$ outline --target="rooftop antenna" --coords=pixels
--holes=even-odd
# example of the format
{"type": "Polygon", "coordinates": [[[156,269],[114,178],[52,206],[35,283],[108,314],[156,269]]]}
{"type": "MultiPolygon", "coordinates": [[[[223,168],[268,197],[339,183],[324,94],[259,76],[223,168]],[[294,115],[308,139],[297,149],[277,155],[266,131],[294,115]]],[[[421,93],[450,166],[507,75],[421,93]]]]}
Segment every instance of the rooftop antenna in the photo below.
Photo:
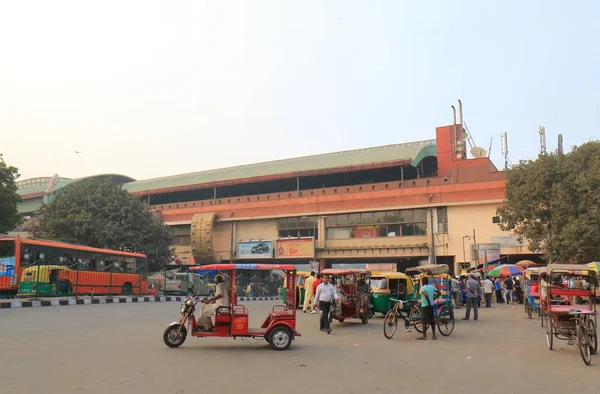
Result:
{"type": "Polygon", "coordinates": [[[506,131],[501,134],[501,137],[502,153],[503,155],[505,164],[504,169],[507,170],[509,161],[508,160],[508,148],[507,133],[506,131]]]}
{"type": "Polygon", "coordinates": [[[492,136],[490,140],[490,143],[488,151],[488,156],[487,156],[489,159],[491,152],[492,148],[493,136],[492,136]]]}
{"type": "Polygon", "coordinates": [[[562,134],[559,134],[558,137],[558,147],[557,152],[562,155],[564,153],[563,148],[563,138],[562,134]]]}
{"type": "Polygon", "coordinates": [[[545,154],[547,153],[546,144],[546,137],[545,128],[542,124],[541,126],[540,124],[538,132],[540,135],[540,154],[545,154]]]}

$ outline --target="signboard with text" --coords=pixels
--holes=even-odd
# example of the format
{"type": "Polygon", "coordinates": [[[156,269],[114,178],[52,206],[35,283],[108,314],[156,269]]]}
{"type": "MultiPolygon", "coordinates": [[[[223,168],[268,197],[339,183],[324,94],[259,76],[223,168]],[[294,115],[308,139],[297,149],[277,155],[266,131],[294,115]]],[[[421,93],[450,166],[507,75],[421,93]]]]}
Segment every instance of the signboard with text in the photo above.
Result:
{"type": "Polygon", "coordinates": [[[276,258],[280,259],[289,258],[314,258],[314,241],[312,237],[310,238],[288,239],[280,239],[276,241],[276,258]]]}
{"type": "Polygon", "coordinates": [[[271,259],[273,256],[272,241],[251,241],[249,242],[238,242],[237,259],[271,259]]]}
{"type": "Polygon", "coordinates": [[[11,277],[16,274],[15,273],[15,257],[2,257],[4,258],[0,258],[0,277],[6,276],[7,277],[11,277]]]}

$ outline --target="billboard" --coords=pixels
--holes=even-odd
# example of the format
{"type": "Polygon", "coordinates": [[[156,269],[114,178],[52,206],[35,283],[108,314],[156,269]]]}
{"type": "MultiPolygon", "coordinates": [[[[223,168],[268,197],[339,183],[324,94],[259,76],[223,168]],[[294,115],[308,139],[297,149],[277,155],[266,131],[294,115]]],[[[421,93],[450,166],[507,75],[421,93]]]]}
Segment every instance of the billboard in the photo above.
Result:
{"type": "Polygon", "coordinates": [[[521,241],[520,243],[517,236],[494,236],[496,237],[491,237],[491,241],[500,245],[505,246],[522,246],[522,245],[521,241]]]}
{"type": "Polygon", "coordinates": [[[276,258],[314,258],[314,240],[311,236],[311,238],[287,239],[280,239],[276,241],[276,258]]]}
{"type": "Polygon", "coordinates": [[[3,257],[5,258],[0,258],[0,277],[6,276],[7,277],[11,277],[16,274],[15,273],[15,257],[3,257]]]}
{"type": "Polygon", "coordinates": [[[271,259],[273,256],[272,245],[272,241],[251,241],[247,242],[241,241],[243,242],[238,242],[237,255],[237,259],[271,259]]]}

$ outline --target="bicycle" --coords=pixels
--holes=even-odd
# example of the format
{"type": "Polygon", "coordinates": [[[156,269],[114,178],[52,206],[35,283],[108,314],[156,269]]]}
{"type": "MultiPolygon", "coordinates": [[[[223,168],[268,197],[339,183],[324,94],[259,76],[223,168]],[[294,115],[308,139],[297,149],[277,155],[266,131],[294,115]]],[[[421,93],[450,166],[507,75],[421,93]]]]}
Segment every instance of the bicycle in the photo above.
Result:
{"type": "MultiPolygon", "coordinates": [[[[384,335],[387,339],[391,339],[394,335],[398,326],[398,318],[404,319],[404,327],[408,330],[412,325],[419,334],[423,332],[422,328],[420,308],[420,301],[415,300],[406,302],[410,304],[406,318],[403,313],[405,302],[398,299],[390,298],[396,304],[385,314],[383,329],[384,335]]],[[[434,308],[434,319],[440,333],[444,336],[448,336],[453,332],[455,324],[453,309],[444,304],[438,307],[434,308]]]]}

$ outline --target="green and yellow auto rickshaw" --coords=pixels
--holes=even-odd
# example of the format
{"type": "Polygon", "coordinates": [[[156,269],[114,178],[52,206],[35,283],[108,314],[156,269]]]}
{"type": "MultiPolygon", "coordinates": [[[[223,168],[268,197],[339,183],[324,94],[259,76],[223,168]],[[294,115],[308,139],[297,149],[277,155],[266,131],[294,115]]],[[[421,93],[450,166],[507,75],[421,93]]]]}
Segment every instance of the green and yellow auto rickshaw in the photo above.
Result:
{"type": "MultiPolygon", "coordinates": [[[[296,272],[296,301],[297,303],[296,308],[300,307],[304,304],[305,294],[304,283],[306,279],[310,276],[310,272],[302,271],[296,272]]],[[[287,277],[282,286],[282,299],[284,300],[286,299],[287,277]]]]}
{"type": "Polygon", "coordinates": [[[69,280],[69,270],[66,266],[52,265],[39,265],[25,268],[22,272],[18,293],[18,297],[30,297],[51,296],[70,295],[72,292],[71,283],[69,280]]]}
{"type": "Polygon", "coordinates": [[[384,315],[398,302],[391,299],[406,301],[414,298],[414,287],[412,279],[404,273],[394,272],[384,272],[370,277],[370,285],[372,296],[372,311],[375,313],[381,313],[384,315]]]}

